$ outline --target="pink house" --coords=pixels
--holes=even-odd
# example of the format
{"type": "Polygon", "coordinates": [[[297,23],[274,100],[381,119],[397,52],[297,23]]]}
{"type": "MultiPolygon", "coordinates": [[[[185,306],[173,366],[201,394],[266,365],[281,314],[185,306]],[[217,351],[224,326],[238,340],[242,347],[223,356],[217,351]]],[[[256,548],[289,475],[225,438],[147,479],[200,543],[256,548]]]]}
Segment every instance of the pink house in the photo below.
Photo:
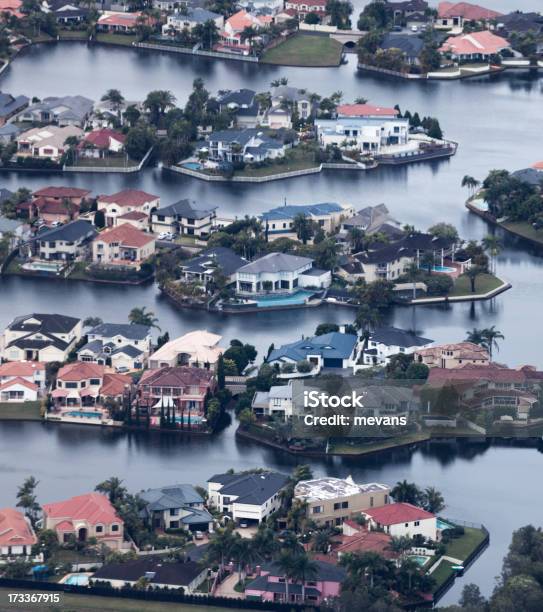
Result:
{"type": "MultiPolygon", "coordinates": [[[[327,600],[336,597],[340,594],[341,585],[347,574],[342,567],[316,559],[317,570],[314,575],[306,579],[304,586],[305,602],[313,604],[320,605],[327,600]]],[[[248,584],[245,590],[246,600],[277,602],[286,603],[286,587],[284,575],[275,562],[264,564],[260,569],[258,576],[248,584]]],[[[302,599],[302,583],[289,581],[288,590],[288,603],[304,603],[302,599]]]]}

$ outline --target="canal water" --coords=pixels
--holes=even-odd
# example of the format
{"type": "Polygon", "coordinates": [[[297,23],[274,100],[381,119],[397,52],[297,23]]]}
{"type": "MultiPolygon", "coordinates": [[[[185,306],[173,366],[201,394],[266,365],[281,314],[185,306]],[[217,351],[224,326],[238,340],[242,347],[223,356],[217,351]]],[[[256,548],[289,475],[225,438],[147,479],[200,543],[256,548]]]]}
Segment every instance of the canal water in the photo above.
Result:
{"type": "MultiPolygon", "coordinates": [[[[354,57],[338,69],[310,69],[257,66],[122,49],[66,43],[34,47],[22,53],[0,79],[1,90],[32,96],[80,94],[96,99],[108,88],[118,87],[128,100],[142,97],[142,89],[171,89],[181,104],[186,100],[194,78],[203,77],[209,90],[242,87],[265,90],[273,79],[286,75],[291,83],[325,95],[341,89],[346,102],[363,95],[375,104],[392,105],[438,117],[447,137],[460,143],[458,154],[450,160],[397,168],[381,168],[365,174],[334,173],[259,185],[225,185],[200,182],[151,167],[136,176],[0,174],[0,186],[12,189],[58,183],[87,187],[97,194],[133,187],[159,194],[164,205],[183,197],[219,206],[221,213],[240,216],[259,213],[286,200],[291,204],[320,201],[336,201],[360,207],[385,202],[397,219],[423,229],[441,220],[454,223],[463,237],[480,239],[490,230],[482,221],[468,214],[463,205],[467,194],[459,185],[465,173],[482,179],[491,168],[522,169],[543,157],[539,136],[543,128],[542,97],[543,78],[522,72],[460,82],[399,83],[356,73],[354,57]]],[[[0,504],[12,504],[17,486],[29,473],[39,478],[42,503],[89,490],[98,481],[115,473],[134,489],[162,482],[202,482],[214,472],[233,467],[267,466],[288,471],[294,463],[292,457],[235,439],[233,425],[212,440],[185,440],[160,436],[130,435],[75,426],[49,426],[33,423],[1,423],[0,428],[0,504]]],[[[316,472],[390,483],[404,478],[441,489],[448,503],[447,516],[483,523],[491,530],[491,547],[463,579],[478,582],[486,594],[491,591],[513,529],[529,522],[540,524],[541,495],[534,488],[541,464],[538,450],[491,447],[431,445],[420,450],[397,452],[371,459],[312,461],[316,472]]],[[[0,328],[18,314],[34,311],[59,312],[79,316],[100,315],[104,320],[123,321],[133,306],[146,306],[158,315],[160,326],[173,336],[198,327],[221,333],[226,340],[238,337],[256,345],[261,357],[272,342],[276,345],[312,333],[319,322],[349,322],[355,314],[349,309],[334,307],[226,317],[198,311],[179,311],[159,295],[155,286],[119,287],[68,282],[5,278],[0,281],[0,328]]],[[[387,322],[418,331],[437,341],[458,341],[469,328],[495,325],[506,337],[496,358],[512,365],[531,363],[543,368],[541,325],[537,324],[543,289],[541,256],[510,237],[504,237],[504,248],[498,259],[498,274],[513,283],[513,289],[492,301],[474,304],[394,309],[387,322]]],[[[443,601],[455,602],[462,584],[460,580],[443,601]]]]}

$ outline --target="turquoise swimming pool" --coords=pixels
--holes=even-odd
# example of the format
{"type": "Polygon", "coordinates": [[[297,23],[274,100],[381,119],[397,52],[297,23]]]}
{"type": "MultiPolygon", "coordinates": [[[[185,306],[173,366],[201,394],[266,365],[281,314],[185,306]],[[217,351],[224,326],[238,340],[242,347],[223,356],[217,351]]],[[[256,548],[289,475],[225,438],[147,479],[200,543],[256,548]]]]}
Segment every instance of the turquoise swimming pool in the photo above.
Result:
{"type": "Polygon", "coordinates": [[[434,266],[432,271],[438,272],[450,274],[450,273],[454,273],[456,270],[455,268],[446,266],[434,266]]]}
{"type": "Polygon", "coordinates": [[[313,291],[301,290],[289,295],[272,295],[255,298],[256,303],[259,308],[294,305],[304,304],[314,293],[313,291]]]}
{"type": "Polygon", "coordinates": [[[198,162],[186,162],[182,164],[182,167],[193,170],[200,170],[202,169],[202,165],[198,162]]]}
{"type": "Polygon", "coordinates": [[[455,526],[443,520],[438,518],[436,521],[436,528],[440,530],[453,529],[454,527],[455,526]]]}
{"type": "Polygon", "coordinates": [[[70,412],[64,413],[64,416],[77,417],[91,418],[96,419],[101,419],[102,417],[102,413],[97,412],[93,411],[72,411],[70,412]]]}
{"type": "Polygon", "coordinates": [[[64,584],[83,586],[87,586],[89,582],[89,576],[85,574],[74,574],[70,576],[65,580],[64,579],[64,584]]]}
{"type": "Polygon", "coordinates": [[[413,560],[415,563],[421,567],[424,566],[430,557],[422,555],[409,555],[409,559],[413,560]]]}

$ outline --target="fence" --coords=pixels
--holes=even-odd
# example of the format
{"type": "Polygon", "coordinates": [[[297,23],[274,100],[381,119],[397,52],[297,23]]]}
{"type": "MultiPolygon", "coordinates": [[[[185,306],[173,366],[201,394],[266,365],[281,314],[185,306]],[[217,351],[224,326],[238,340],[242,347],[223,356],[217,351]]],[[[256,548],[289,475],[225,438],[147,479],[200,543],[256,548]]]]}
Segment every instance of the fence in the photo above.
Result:
{"type": "Polygon", "coordinates": [[[140,171],[146,164],[152,152],[153,148],[152,146],[147,152],[138,165],[122,167],[108,166],[68,166],[64,165],[63,170],[65,172],[99,173],[135,173],[140,171]]]}
{"type": "Polygon", "coordinates": [[[92,587],[64,584],[42,581],[0,578],[0,588],[35,590],[41,592],[62,592],[80,595],[108,597],[146,601],[166,602],[216,606],[226,608],[288,612],[292,610],[308,612],[317,609],[309,605],[289,604],[248,600],[233,598],[199,595],[186,595],[180,589],[174,590],[160,589],[140,591],[129,588],[116,589],[111,587],[96,586],[92,587]]]}
{"type": "Polygon", "coordinates": [[[163,51],[183,54],[188,55],[193,55],[216,58],[249,62],[255,63],[259,63],[259,58],[255,56],[247,56],[235,53],[209,51],[166,44],[154,43],[148,43],[141,42],[132,44],[136,47],[153,50],[163,51]]]}

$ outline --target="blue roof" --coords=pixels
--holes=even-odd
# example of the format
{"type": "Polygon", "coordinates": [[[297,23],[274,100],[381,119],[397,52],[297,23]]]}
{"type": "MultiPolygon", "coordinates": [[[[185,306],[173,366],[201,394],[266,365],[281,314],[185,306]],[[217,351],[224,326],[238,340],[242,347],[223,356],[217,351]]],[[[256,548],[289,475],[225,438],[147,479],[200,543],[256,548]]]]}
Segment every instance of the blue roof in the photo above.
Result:
{"type": "Polygon", "coordinates": [[[285,358],[296,361],[305,360],[307,355],[319,355],[327,359],[346,359],[350,357],[358,340],[356,335],[337,332],[331,332],[331,333],[300,340],[293,343],[283,345],[277,349],[273,350],[268,358],[269,362],[285,358]]]}
{"type": "Polygon", "coordinates": [[[300,214],[307,216],[321,216],[344,211],[343,207],[336,203],[316,203],[318,204],[298,205],[288,205],[275,208],[268,211],[262,214],[261,217],[264,220],[272,220],[289,218],[293,218],[300,214]]]}

